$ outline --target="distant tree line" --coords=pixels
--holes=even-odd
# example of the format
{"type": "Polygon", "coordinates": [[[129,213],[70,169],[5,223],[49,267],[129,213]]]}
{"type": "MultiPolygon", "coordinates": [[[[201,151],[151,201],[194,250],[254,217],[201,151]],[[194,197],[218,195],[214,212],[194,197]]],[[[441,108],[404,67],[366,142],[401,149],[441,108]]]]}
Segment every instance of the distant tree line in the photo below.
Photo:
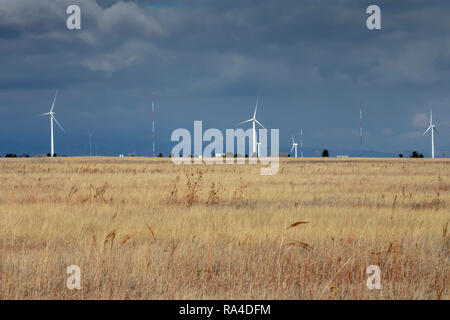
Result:
{"type": "Polygon", "coordinates": [[[410,158],[424,158],[423,154],[416,152],[418,151],[413,151],[411,155],[410,154],[410,158]]]}
{"type": "MultiPolygon", "coordinates": [[[[8,158],[28,158],[31,156],[28,154],[24,153],[20,155],[18,155],[14,153],[8,153],[3,157],[8,158]]],[[[416,151],[413,151],[409,158],[424,158],[423,154],[416,151]]],[[[223,155],[224,158],[228,157],[232,157],[236,158],[239,157],[243,157],[243,155],[235,153],[228,153],[223,155]]],[[[329,157],[329,152],[326,148],[322,152],[322,157],[329,157]]],[[[290,157],[290,154],[284,153],[279,154],[283,157],[283,156],[290,157]]],[[[157,157],[164,157],[163,153],[159,153],[157,157]]],[[[398,156],[399,158],[403,158],[404,156],[401,152],[398,156]]],[[[49,158],[52,154],[48,153],[45,155],[49,158]]],[[[44,157],[46,156],[44,155],[38,155],[35,157],[44,157]]],[[[248,158],[248,154],[245,154],[244,157],[248,158]]],[[[173,157],[172,153],[167,157],[173,157]]],[[[195,156],[189,155],[187,156],[192,158],[195,156]]],[[[52,156],[57,157],[56,153],[52,156]]],[[[134,156],[134,154],[132,154],[128,156],[134,156]]],[[[178,156],[182,157],[182,153],[178,156]]],[[[211,156],[215,157],[215,153],[211,156]]],[[[2,157],[1,153],[0,155],[0,159],[2,157]]]]}
{"type": "MultiPolygon", "coordinates": [[[[418,151],[413,151],[411,155],[410,154],[409,158],[424,158],[423,154],[416,152],[418,151]]],[[[402,154],[397,155],[400,157],[398,158],[402,158],[405,156],[402,154]]]]}
{"type": "MultiPolygon", "coordinates": [[[[27,154],[23,154],[19,156],[13,153],[7,153],[9,154],[5,154],[5,158],[11,158],[26,157],[26,158],[31,157],[27,154]]],[[[1,154],[0,156],[1,158],[1,154]]]]}
{"type": "Polygon", "coordinates": [[[410,158],[422,158],[424,157],[423,154],[416,152],[418,151],[413,151],[413,152],[410,156],[410,158]]]}
{"type": "MultiPolygon", "coordinates": [[[[20,155],[18,155],[14,153],[8,153],[3,157],[8,158],[28,158],[31,156],[28,154],[24,153],[20,155]]],[[[49,153],[47,153],[46,157],[50,157],[52,155],[49,153]]],[[[54,157],[57,157],[56,153],[55,155],[54,153],[54,157]]],[[[2,157],[1,153],[0,155],[0,159],[2,157]]],[[[38,157],[39,157],[39,155],[35,156],[38,157]]]]}

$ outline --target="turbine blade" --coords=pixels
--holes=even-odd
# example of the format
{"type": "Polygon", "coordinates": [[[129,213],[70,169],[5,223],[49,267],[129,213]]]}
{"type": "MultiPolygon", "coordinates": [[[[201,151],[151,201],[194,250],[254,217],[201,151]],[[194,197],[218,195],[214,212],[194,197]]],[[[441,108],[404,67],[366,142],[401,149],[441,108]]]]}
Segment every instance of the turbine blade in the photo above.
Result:
{"type": "Polygon", "coordinates": [[[433,129],[438,135],[440,135],[436,128],[434,126],[433,129]]]}
{"type": "Polygon", "coordinates": [[[290,152],[292,152],[294,149],[294,145],[293,145],[290,152]]]}
{"type": "Polygon", "coordinates": [[[428,128],[424,133],[423,135],[425,135],[431,128],[431,126],[429,127],[428,128]]]}
{"type": "Polygon", "coordinates": [[[266,129],[258,120],[254,119],[255,122],[259,124],[262,128],[266,129]]]}
{"type": "Polygon", "coordinates": [[[253,119],[249,119],[249,120],[244,121],[236,125],[236,126],[240,126],[239,125],[253,121],[253,119]]]}
{"type": "Polygon", "coordinates": [[[253,119],[256,119],[256,115],[258,106],[258,98],[259,98],[257,95],[256,105],[254,113],[253,119]]]}
{"type": "Polygon", "coordinates": [[[51,113],[44,113],[42,114],[36,115],[33,117],[38,117],[46,115],[49,115],[51,113]]]}
{"type": "Polygon", "coordinates": [[[52,112],[55,104],[56,99],[58,92],[59,89],[57,89],[55,95],[51,108],[50,112],[52,112]]]}
{"type": "Polygon", "coordinates": [[[52,117],[56,123],[63,132],[65,132],[65,130],[63,128],[54,116],[52,114],[52,117]]]}

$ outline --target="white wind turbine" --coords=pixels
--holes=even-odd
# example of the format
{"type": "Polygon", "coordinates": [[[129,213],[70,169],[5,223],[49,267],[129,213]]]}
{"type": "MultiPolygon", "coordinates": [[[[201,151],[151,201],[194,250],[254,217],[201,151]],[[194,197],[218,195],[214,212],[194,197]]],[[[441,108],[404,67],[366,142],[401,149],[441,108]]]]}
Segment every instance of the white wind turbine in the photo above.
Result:
{"type": "Polygon", "coordinates": [[[242,122],[237,125],[239,125],[250,122],[252,122],[252,132],[253,150],[253,155],[255,155],[257,151],[256,148],[257,148],[256,135],[256,123],[265,129],[265,127],[256,119],[256,115],[258,106],[258,97],[257,97],[255,110],[254,113],[253,117],[250,119],[242,122]]]}
{"type": "Polygon", "coordinates": [[[64,130],[57,120],[54,115],[55,114],[53,111],[55,104],[56,98],[58,93],[58,89],[57,89],[51,108],[49,112],[47,113],[41,114],[37,116],[41,116],[48,115],[50,116],[50,120],[51,140],[51,157],[55,156],[54,155],[54,140],[53,125],[53,121],[55,121],[62,131],[65,132],[64,130]]]}
{"type": "Polygon", "coordinates": [[[439,134],[433,123],[432,116],[432,108],[430,111],[430,125],[426,131],[424,132],[424,136],[430,129],[431,131],[431,136],[432,154],[432,158],[435,158],[434,140],[434,133],[435,131],[438,135],[439,134]]]}
{"type": "Polygon", "coordinates": [[[295,158],[297,158],[297,147],[298,145],[295,141],[293,135],[292,137],[292,147],[290,152],[293,152],[291,151],[295,150],[295,158]]]}

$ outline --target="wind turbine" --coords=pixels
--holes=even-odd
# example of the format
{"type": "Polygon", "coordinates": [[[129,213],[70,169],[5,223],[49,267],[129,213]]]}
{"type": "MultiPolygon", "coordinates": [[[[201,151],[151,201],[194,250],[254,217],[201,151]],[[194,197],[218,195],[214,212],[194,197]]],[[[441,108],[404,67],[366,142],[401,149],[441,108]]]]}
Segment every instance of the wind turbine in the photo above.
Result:
{"type": "Polygon", "coordinates": [[[438,135],[439,134],[433,123],[432,116],[432,108],[430,111],[430,125],[426,131],[424,132],[424,136],[430,129],[431,131],[431,135],[432,153],[432,158],[435,158],[434,143],[434,133],[435,131],[438,135]]]}
{"type": "Polygon", "coordinates": [[[253,154],[256,154],[257,150],[256,151],[257,146],[256,135],[256,123],[265,129],[265,127],[256,119],[256,115],[258,106],[258,97],[257,97],[255,110],[254,113],[253,117],[250,119],[242,122],[237,125],[239,125],[250,122],[252,122],[252,132],[253,150],[253,154]]]}
{"type": "Polygon", "coordinates": [[[51,157],[55,156],[54,155],[54,142],[53,125],[53,121],[57,122],[56,123],[63,132],[65,132],[64,130],[57,120],[54,115],[55,114],[53,111],[55,104],[56,98],[58,93],[58,89],[57,88],[56,92],[50,111],[47,113],[41,114],[37,116],[41,116],[48,115],[50,116],[50,120],[51,138],[51,157]]]}
{"type": "Polygon", "coordinates": [[[296,143],[295,142],[293,135],[292,137],[292,147],[290,152],[292,152],[295,148],[295,158],[297,158],[297,148],[298,144],[296,143]]]}

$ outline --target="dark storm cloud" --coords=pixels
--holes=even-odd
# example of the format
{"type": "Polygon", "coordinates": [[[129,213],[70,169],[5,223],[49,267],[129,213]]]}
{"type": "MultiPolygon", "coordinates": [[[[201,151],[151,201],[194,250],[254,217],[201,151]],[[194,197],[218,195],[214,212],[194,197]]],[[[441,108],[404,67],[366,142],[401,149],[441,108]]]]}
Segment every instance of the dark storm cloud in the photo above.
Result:
{"type": "Polygon", "coordinates": [[[208,126],[224,128],[246,119],[252,110],[256,94],[261,95],[260,119],[267,125],[281,129],[282,146],[289,143],[289,136],[296,133],[303,125],[310,147],[358,148],[359,100],[364,99],[366,148],[391,151],[420,147],[426,153],[429,141],[417,135],[420,128],[412,124],[432,107],[442,120],[441,139],[438,150],[450,150],[448,139],[450,128],[447,121],[450,117],[448,86],[450,79],[449,1],[386,1],[379,3],[382,10],[382,31],[370,31],[365,28],[367,1],[293,1],[102,1],[0,0],[0,82],[1,148],[11,148],[20,141],[8,139],[13,126],[25,126],[16,139],[35,137],[36,150],[46,150],[47,136],[38,134],[48,127],[45,121],[26,120],[29,115],[45,112],[56,87],[62,88],[58,104],[60,116],[67,125],[69,134],[57,137],[65,153],[81,153],[86,151],[74,146],[85,143],[87,132],[95,131],[105,151],[116,153],[125,148],[141,150],[148,155],[149,146],[149,100],[152,87],[157,91],[159,146],[165,153],[170,150],[169,139],[171,130],[180,126],[190,128],[194,119],[206,120],[208,126]],[[68,31],[65,27],[66,7],[70,4],[79,4],[82,11],[82,31],[68,31]],[[25,119],[16,123],[4,120],[12,117],[25,119]]]}

